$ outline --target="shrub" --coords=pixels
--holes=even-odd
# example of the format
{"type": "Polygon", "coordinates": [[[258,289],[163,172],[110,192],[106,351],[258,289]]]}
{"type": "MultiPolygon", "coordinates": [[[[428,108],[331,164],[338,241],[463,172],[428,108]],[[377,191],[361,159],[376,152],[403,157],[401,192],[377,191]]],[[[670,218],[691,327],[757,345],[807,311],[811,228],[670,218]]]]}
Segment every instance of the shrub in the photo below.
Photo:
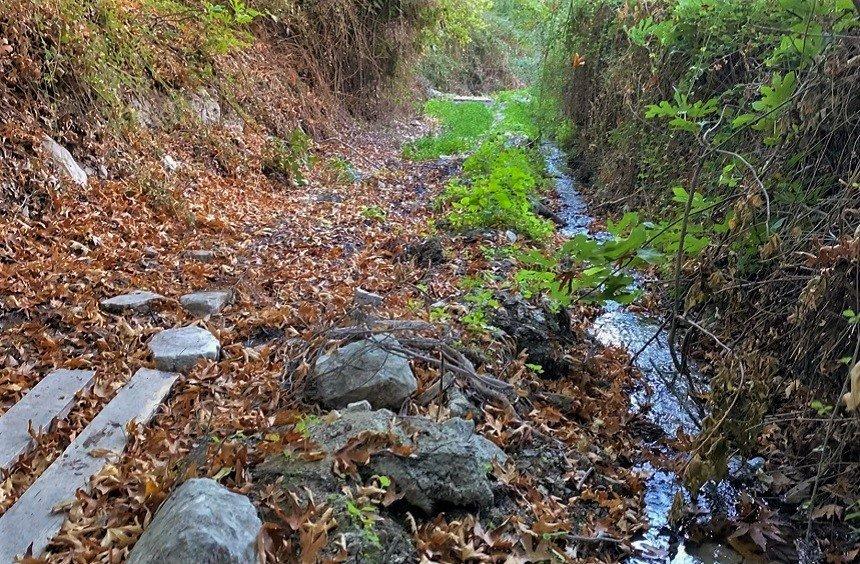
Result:
{"type": "Polygon", "coordinates": [[[504,141],[499,135],[483,143],[476,152],[465,161],[463,167],[464,178],[451,183],[444,194],[444,199],[451,207],[449,218],[454,226],[460,228],[471,228],[482,227],[511,229],[536,240],[543,239],[553,232],[553,225],[548,221],[540,218],[532,210],[531,198],[538,189],[542,178],[539,156],[524,149],[506,147],[504,141]]]}
{"type": "Polygon", "coordinates": [[[263,150],[262,170],[266,175],[279,177],[283,181],[295,186],[300,186],[306,184],[305,170],[314,164],[314,158],[311,152],[311,140],[302,130],[296,129],[287,140],[276,137],[269,138],[263,150]]]}

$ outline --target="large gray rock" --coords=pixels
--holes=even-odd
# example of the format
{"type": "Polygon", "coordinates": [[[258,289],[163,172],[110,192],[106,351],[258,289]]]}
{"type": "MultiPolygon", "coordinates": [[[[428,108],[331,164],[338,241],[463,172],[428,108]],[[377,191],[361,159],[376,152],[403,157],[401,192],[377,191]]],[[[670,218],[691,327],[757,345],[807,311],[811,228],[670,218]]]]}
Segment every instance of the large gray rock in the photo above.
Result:
{"type": "Polygon", "coordinates": [[[257,540],[262,524],[254,507],[247,497],[233,493],[211,479],[192,479],[179,486],[161,507],[130,553],[128,560],[129,564],[185,564],[191,562],[206,564],[247,564],[260,561],[257,554],[257,540]]]}
{"type": "Polygon", "coordinates": [[[184,295],[180,298],[180,302],[183,307],[191,313],[200,316],[213,315],[221,312],[232,299],[232,292],[228,291],[202,291],[184,295]]]}
{"type": "MultiPolygon", "coordinates": [[[[329,533],[330,543],[321,552],[322,558],[338,555],[342,542],[346,549],[346,562],[408,563],[418,560],[410,535],[398,524],[396,515],[381,507],[373,513],[375,539],[368,537],[366,529],[356,522],[355,507],[350,511],[343,494],[347,486],[355,486],[352,478],[334,473],[333,466],[339,450],[360,436],[375,442],[381,437],[388,447],[378,451],[372,450],[369,463],[357,469],[365,483],[375,476],[386,476],[403,495],[405,501],[429,513],[437,508],[458,507],[473,509],[491,506],[494,501],[489,472],[494,462],[506,463],[506,455],[492,443],[476,433],[473,422],[457,419],[439,423],[425,417],[398,417],[388,410],[371,411],[367,402],[357,402],[324,418],[304,422],[301,431],[323,456],[310,459],[298,453],[289,455],[277,453],[252,469],[253,482],[259,489],[275,486],[296,497],[300,504],[325,500],[331,505],[339,527],[329,533]]],[[[299,429],[293,426],[282,431],[294,432],[299,429]]]]}
{"type": "Polygon", "coordinates": [[[436,506],[487,507],[493,504],[493,495],[489,476],[494,461],[505,463],[506,455],[496,445],[475,432],[474,421],[455,418],[439,423],[425,417],[397,417],[388,410],[369,411],[349,410],[333,423],[320,423],[309,428],[309,439],[322,446],[327,453],[334,453],[345,446],[350,440],[365,431],[384,434],[391,432],[399,445],[411,447],[412,451],[408,457],[385,451],[374,454],[368,464],[359,470],[364,476],[381,475],[390,477],[404,494],[405,500],[428,513],[436,506]]]}
{"type": "Polygon", "coordinates": [[[146,313],[155,305],[165,299],[164,296],[148,291],[135,291],[130,293],[103,300],[100,303],[101,308],[108,313],[120,314],[128,312],[141,313],[146,313]]]}
{"type": "Polygon", "coordinates": [[[185,372],[189,370],[202,358],[214,360],[218,360],[220,353],[220,342],[208,331],[196,326],[188,326],[180,328],[165,330],[155,335],[148,344],[157,368],[164,371],[185,372]]]}
{"type": "Polygon", "coordinates": [[[310,389],[310,396],[329,408],[340,408],[357,401],[366,400],[375,408],[387,407],[398,411],[405,400],[417,389],[417,383],[407,359],[401,353],[393,352],[390,348],[399,348],[400,344],[394,337],[378,335],[372,338],[352,343],[342,347],[330,354],[321,356],[317,361],[310,389]]]}
{"type": "Polygon", "coordinates": [[[346,481],[332,472],[332,460],[328,457],[321,460],[308,461],[296,456],[279,455],[271,457],[252,470],[254,483],[261,487],[274,485],[297,498],[303,506],[312,500],[318,504],[324,501],[333,509],[337,528],[329,533],[329,544],[323,548],[318,556],[320,561],[333,561],[341,552],[341,543],[346,547],[346,562],[355,563],[405,564],[419,561],[410,535],[390,514],[383,510],[371,514],[374,521],[371,536],[354,513],[350,511],[342,490],[346,481]]]}
{"type": "Polygon", "coordinates": [[[88,175],[78,163],[67,149],[50,137],[45,135],[42,142],[42,146],[48,153],[54,165],[66,175],[74,182],[82,186],[86,186],[88,181],[88,175]]]}

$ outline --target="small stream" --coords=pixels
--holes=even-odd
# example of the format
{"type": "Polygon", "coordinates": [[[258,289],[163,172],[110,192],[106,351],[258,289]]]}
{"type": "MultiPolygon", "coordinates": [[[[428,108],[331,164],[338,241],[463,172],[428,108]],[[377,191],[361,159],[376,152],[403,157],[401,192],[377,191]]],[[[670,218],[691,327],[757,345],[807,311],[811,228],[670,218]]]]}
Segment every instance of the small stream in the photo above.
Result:
{"type": "MultiPolygon", "coordinates": [[[[667,436],[674,437],[679,429],[690,435],[699,432],[694,406],[689,398],[690,382],[702,389],[705,385],[704,379],[694,371],[689,380],[677,372],[671,358],[666,333],[660,329],[660,320],[648,315],[629,311],[611,301],[594,323],[590,333],[603,345],[623,348],[633,355],[641,350],[634,363],[644,377],[631,396],[631,410],[644,410],[647,419],[661,428],[667,436]],[[646,346],[658,331],[658,336],[646,346]]],[[[638,469],[651,476],[646,480],[645,509],[650,526],[647,532],[633,543],[638,553],[627,561],[633,563],[669,562],[678,564],[739,563],[745,560],[725,544],[711,542],[691,547],[669,526],[669,514],[675,494],[680,491],[690,500],[676,473],[655,468],[645,461],[638,469]]],[[[545,143],[542,147],[549,175],[555,179],[556,189],[562,203],[560,215],[564,223],[562,233],[569,237],[582,233],[601,238],[601,234],[590,234],[589,229],[593,219],[588,213],[588,206],[576,188],[574,179],[567,166],[564,154],[554,145],[545,143]]],[[[728,482],[705,485],[697,503],[704,515],[718,514],[731,516],[738,493],[728,482]]],[[[669,457],[678,454],[663,447],[644,445],[651,450],[660,450],[669,457]]]]}

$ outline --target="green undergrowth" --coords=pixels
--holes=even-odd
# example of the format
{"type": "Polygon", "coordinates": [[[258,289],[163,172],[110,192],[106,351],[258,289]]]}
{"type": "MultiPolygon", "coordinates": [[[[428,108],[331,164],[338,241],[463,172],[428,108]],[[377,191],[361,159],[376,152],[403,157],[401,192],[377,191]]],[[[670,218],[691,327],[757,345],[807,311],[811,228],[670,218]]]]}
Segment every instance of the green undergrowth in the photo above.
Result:
{"type": "Polygon", "coordinates": [[[426,107],[427,112],[441,121],[441,131],[407,145],[404,150],[405,156],[418,160],[437,158],[444,154],[472,152],[464,161],[461,175],[450,182],[441,198],[441,203],[446,207],[448,220],[457,229],[491,228],[512,230],[536,241],[541,241],[553,233],[553,224],[534,214],[532,200],[544,185],[544,168],[541,156],[534,146],[539,132],[532,124],[529,114],[530,104],[528,94],[523,92],[504,92],[498,95],[491,106],[478,102],[455,102],[451,100],[431,100],[426,107]]]}
{"type": "Polygon", "coordinates": [[[403,151],[405,157],[412,160],[433,160],[445,156],[457,155],[472,152],[483,142],[490,137],[520,135],[534,142],[541,136],[530,92],[526,90],[501,91],[493,97],[493,104],[488,104],[478,101],[464,101],[460,102],[448,99],[431,99],[425,105],[424,110],[425,114],[439,121],[439,130],[435,133],[418,139],[405,145],[403,151]]]}
{"type": "MultiPolygon", "coordinates": [[[[858,451],[826,438],[853,432],[847,426],[827,428],[816,406],[837,406],[857,357],[856,330],[842,313],[856,305],[857,260],[830,250],[855,244],[857,222],[845,218],[846,205],[854,208],[860,184],[860,160],[851,140],[857,138],[860,71],[844,62],[854,60],[860,28],[860,3],[844,0],[658,0],[646,3],[623,0],[574,0],[556,14],[555,36],[548,46],[540,83],[542,124],[575,158],[579,175],[588,180],[590,195],[612,214],[633,210],[655,222],[612,234],[614,241],[605,245],[574,239],[567,245],[570,257],[587,257],[585,274],[611,279],[602,258],[642,258],[628,243],[645,236],[648,263],[653,249],[663,255],[666,296],[675,306],[673,325],[686,350],[715,347],[730,351],[714,361],[702,433],[684,477],[694,491],[709,479],[724,477],[731,453],[757,454],[769,440],[759,432],[769,417],[777,419],[790,412],[821,418],[821,424],[785,434],[794,437],[780,444],[788,459],[801,460],[810,452],[809,436],[821,436],[812,443],[824,453],[816,464],[796,466],[796,480],[828,483],[805,501],[803,519],[820,526],[824,508],[847,503],[834,477],[857,465],[858,451]],[[785,393],[782,381],[793,381],[792,393],[785,393]]],[[[522,276],[525,284],[546,292],[558,291],[559,278],[575,291],[583,279],[570,276],[564,259],[537,257],[534,262],[543,264],[522,276]]],[[[603,289],[623,288],[625,279],[616,279],[603,289]]],[[[770,547],[752,537],[764,552],[770,547]]],[[[578,290],[591,298],[586,284],[578,290]]]]}
{"type": "MultiPolygon", "coordinates": [[[[631,271],[655,268],[669,276],[672,256],[676,254],[682,243],[681,235],[685,205],[688,195],[683,188],[676,186],[671,213],[667,212],[667,218],[656,222],[642,219],[638,212],[629,212],[617,221],[607,220],[605,233],[600,236],[577,234],[552,253],[541,249],[517,253],[521,267],[515,275],[519,290],[527,299],[539,294],[549,298],[554,307],[568,306],[573,302],[600,303],[611,300],[624,304],[630,304],[643,293],[634,283],[631,271]]],[[[696,193],[693,197],[693,203],[683,242],[685,254],[695,257],[710,244],[712,234],[727,232],[730,217],[718,218],[709,214],[719,203],[696,193]]]]}
{"type": "Polygon", "coordinates": [[[404,156],[413,160],[433,160],[445,155],[457,155],[471,150],[490,129],[494,119],[492,109],[482,102],[457,102],[441,99],[432,99],[427,102],[424,109],[427,115],[440,121],[440,131],[407,144],[404,148],[404,156]]]}
{"type": "Polygon", "coordinates": [[[532,82],[538,65],[543,44],[543,25],[549,18],[555,4],[548,0],[443,0],[442,4],[455,4],[459,9],[451,12],[451,19],[459,23],[452,28],[444,29],[428,43],[418,64],[417,71],[436,88],[443,91],[484,93],[532,82]]]}
{"type": "Polygon", "coordinates": [[[80,104],[91,103],[95,100],[109,112],[122,113],[125,109],[127,92],[139,92],[156,87],[169,89],[187,87],[212,78],[215,57],[248,45],[253,40],[249,26],[263,14],[239,0],[224,2],[197,2],[174,0],[144,0],[133,3],[120,0],[59,0],[34,6],[25,0],[13,0],[4,10],[17,11],[18,15],[13,30],[34,43],[34,48],[26,53],[41,61],[44,70],[36,86],[48,90],[68,88],[80,104]]]}
{"type": "Polygon", "coordinates": [[[503,136],[497,135],[485,141],[464,163],[462,176],[449,184],[442,198],[450,206],[449,219],[456,228],[488,228],[511,229],[534,240],[542,240],[552,233],[553,225],[548,221],[537,216],[532,209],[531,199],[541,187],[543,170],[539,155],[533,150],[508,146],[503,136]]]}

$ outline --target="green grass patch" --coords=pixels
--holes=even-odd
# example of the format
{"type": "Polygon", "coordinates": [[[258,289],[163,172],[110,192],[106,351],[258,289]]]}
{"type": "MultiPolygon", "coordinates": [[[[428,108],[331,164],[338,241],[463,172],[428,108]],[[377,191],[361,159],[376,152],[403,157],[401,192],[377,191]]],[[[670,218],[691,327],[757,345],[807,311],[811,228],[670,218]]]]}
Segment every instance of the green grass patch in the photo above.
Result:
{"type": "Polygon", "coordinates": [[[501,91],[495,96],[496,104],[500,108],[501,119],[493,129],[503,133],[519,134],[536,141],[540,136],[539,122],[535,105],[532,101],[532,96],[529,90],[501,91]]]}
{"type": "Polygon", "coordinates": [[[450,100],[434,99],[427,102],[424,109],[427,115],[437,118],[441,123],[441,130],[437,134],[421,138],[406,145],[403,152],[405,157],[414,160],[433,160],[445,155],[461,154],[473,149],[490,129],[493,123],[493,110],[481,102],[455,102],[450,100]]]}
{"type": "Polygon", "coordinates": [[[426,113],[440,120],[441,128],[439,133],[416,140],[404,146],[404,156],[416,160],[430,160],[446,155],[474,152],[464,161],[462,175],[450,182],[441,200],[448,208],[448,218],[454,227],[459,229],[482,228],[510,229],[534,240],[542,240],[552,233],[554,225],[533,213],[531,199],[544,183],[544,165],[540,154],[531,146],[540,134],[529,91],[504,91],[497,95],[494,103],[489,106],[480,102],[458,102],[442,99],[430,100],[425,107],[426,113]],[[526,141],[512,139],[512,135],[524,137],[526,141]]]}

